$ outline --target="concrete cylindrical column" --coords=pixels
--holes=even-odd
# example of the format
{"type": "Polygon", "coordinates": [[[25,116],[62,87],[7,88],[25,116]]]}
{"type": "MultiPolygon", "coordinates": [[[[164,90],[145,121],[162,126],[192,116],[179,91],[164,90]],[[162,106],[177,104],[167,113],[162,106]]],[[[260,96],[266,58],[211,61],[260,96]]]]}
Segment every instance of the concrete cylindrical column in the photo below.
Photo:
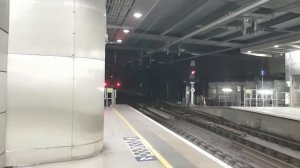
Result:
{"type": "Polygon", "coordinates": [[[10,0],[10,27],[8,59],[7,90],[8,97],[7,102],[7,133],[6,166],[28,165],[77,159],[94,155],[101,151],[103,144],[103,103],[105,60],[105,34],[106,30],[105,9],[105,0],[50,0],[10,0]]]}
{"type": "Polygon", "coordinates": [[[0,0],[0,168],[3,168],[5,165],[5,141],[6,137],[5,133],[6,129],[6,110],[7,112],[6,103],[6,93],[7,73],[7,63],[8,43],[8,29],[9,9],[9,0],[0,0]]]}

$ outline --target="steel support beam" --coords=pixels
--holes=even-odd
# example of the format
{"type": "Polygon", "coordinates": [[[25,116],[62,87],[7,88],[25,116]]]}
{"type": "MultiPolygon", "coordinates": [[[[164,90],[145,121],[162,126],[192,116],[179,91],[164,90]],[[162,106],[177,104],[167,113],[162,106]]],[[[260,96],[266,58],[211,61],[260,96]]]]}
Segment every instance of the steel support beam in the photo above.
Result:
{"type": "Polygon", "coordinates": [[[188,20],[189,20],[196,16],[196,14],[203,10],[202,6],[209,0],[206,0],[205,2],[196,9],[186,16],[184,18],[180,19],[181,20],[174,25],[169,28],[159,35],[165,35],[169,33],[173,30],[177,28],[187,21],[188,20]]]}
{"type": "Polygon", "coordinates": [[[278,40],[273,40],[270,42],[257,45],[253,45],[249,47],[245,48],[247,47],[241,49],[242,52],[253,51],[261,51],[265,49],[274,47],[276,45],[292,45],[294,41],[295,42],[299,41],[300,37],[300,34],[298,33],[293,33],[291,36],[289,33],[289,35],[276,39],[278,40]]]}
{"type": "Polygon", "coordinates": [[[135,29],[133,27],[125,26],[111,25],[107,25],[107,27],[106,25],[107,29],[135,29]]]}
{"type": "Polygon", "coordinates": [[[246,5],[239,9],[235,11],[230,14],[219,19],[214,22],[213,22],[202,28],[200,28],[180,38],[175,41],[171,42],[171,43],[164,46],[156,50],[151,53],[144,56],[145,57],[146,57],[152,54],[160,51],[164,49],[172,46],[179,43],[196,35],[200,33],[202,33],[211,30],[215,27],[223,25],[233,20],[237,17],[247,12],[251,11],[264,4],[270,1],[268,0],[260,0],[258,1],[254,1],[256,2],[249,4],[251,5],[246,5]]]}
{"type": "Polygon", "coordinates": [[[231,21],[237,17],[258,7],[270,1],[268,0],[260,0],[241,8],[222,18],[216,21],[211,23],[204,27],[196,30],[186,35],[171,43],[161,48],[161,49],[166,48],[172,46],[176,44],[192,37],[200,33],[210,30],[215,27],[225,24],[231,21]]]}
{"type": "MultiPolygon", "coordinates": [[[[240,45],[237,43],[226,42],[222,42],[210,40],[205,40],[191,39],[187,39],[182,42],[184,43],[194,44],[205,45],[221,46],[226,47],[235,47],[240,45]]],[[[156,35],[146,34],[135,33],[131,35],[131,38],[138,38],[143,37],[141,38],[147,40],[162,41],[176,41],[180,38],[177,37],[167,36],[156,35]]]]}
{"type": "Polygon", "coordinates": [[[173,62],[176,63],[177,63],[193,59],[197,59],[195,58],[211,55],[213,55],[228,51],[240,48],[243,48],[244,51],[257,47],[262,46],[260,45],[264,45],[268,43],[269,43],[270,46],[270,43],[275,44],[272,42],[279,40],[286,40],[284,39],[295,37],[299,39],[300,33],[295,32],[295,33],[290,34],[288,35],[284,35],[277,37],[253,43],[245,45],[243,45],[240,47],[234,47],[227,49],[220,50],[203,54],[186,58],[182,59],[180,59],[173,62]]]}
{"type": "Polygon", "coordinates": [[[276,12],[289,12],[299,7],[300,5],[300,1],[297,1],[295,2],[282,7],[280,7],[276,9],[275,8],[276,12]]]}

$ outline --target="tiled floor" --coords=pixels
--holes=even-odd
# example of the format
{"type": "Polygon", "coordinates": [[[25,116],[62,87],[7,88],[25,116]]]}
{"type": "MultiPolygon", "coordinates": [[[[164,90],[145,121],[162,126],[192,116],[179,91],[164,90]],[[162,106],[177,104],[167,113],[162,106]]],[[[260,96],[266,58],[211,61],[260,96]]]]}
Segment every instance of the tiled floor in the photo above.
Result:
{"type": "Polygon", "coordinates": [[[155,168],[168,167],[168,164],[175,168],[211,168],[230,167],[206,153],[185,142],[169,131],[130,107],[126,105],[117,105],[116,108],[107,108],[105,112],[105,143],[103,152],[98,156],[92,158],[75,161],[50,164],[36,166],[32,166],[32,168],[121,168],[155,168]],[[130,148],[134,150],[132,153],[130,150],[124,139],[125,137],[140,138],[143,145],[147,146],[145,150],[150,152],[150,156],[155,155],[154,160],[150,161],[137,161],[133,154],[138,155],[135,150],[137,143],[132,143],[136,146],[130,148]]]}

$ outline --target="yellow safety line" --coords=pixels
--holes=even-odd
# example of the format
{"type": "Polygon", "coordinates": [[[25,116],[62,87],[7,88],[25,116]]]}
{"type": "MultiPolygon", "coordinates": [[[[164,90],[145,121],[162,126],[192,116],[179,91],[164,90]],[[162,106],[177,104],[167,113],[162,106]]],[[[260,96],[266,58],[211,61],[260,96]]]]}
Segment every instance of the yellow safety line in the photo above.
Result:
{"type": "Polygon", "coordinates": [[[125,123],[132,131],[135,134],[139,137],[144,145],[153,153],[165,168],[173,168],[173,167],[159,152],[155,149],[153,147],[137,130],[131,125],[125,117],[121,115],[119,111],[115,108],[113,108],[113,110],[125,123]]]}

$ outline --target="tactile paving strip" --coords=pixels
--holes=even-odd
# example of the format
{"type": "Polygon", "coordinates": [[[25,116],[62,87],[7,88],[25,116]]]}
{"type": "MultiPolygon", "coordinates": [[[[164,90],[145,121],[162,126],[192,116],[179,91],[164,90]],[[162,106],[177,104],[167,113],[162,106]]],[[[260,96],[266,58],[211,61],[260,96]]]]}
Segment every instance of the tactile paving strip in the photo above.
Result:
{"type": "Polygon", "coordinates": [[[125,142],[129,148],[135,159],[140,162],[141,161],[150,161],[157,160],[157,159],[153,153],[148,149],[147,148],[141,141],[138,137],[125,137],[123,138],[125,142]]]}

